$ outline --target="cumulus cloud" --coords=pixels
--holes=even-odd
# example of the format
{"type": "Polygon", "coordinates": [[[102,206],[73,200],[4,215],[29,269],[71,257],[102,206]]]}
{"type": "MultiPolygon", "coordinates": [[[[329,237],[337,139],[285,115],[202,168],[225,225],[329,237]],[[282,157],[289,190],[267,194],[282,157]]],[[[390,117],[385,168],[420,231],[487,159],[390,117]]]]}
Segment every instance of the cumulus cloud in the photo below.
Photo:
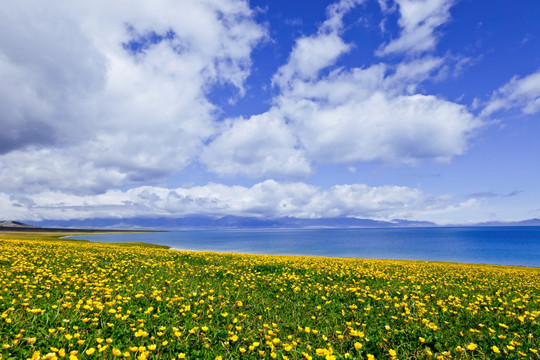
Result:
{"type": "MultiPolygon", "coordinates": [[[[0,9],[0,104],[1,108],[0,159],[4,164],[2,171],[4,177],[17,178],[21,189],[28,189],[29,185],[42,184],[54,189],[67,189],[63,175],[77,168],[80,174],[90,169],[105,176],[96,175],[96,183],[79,189],[117,186],[120,178],[125,186],[139,179],[148,181],[181,169],[196,160],[206,140],[215,133],[216,108],[206,97],[214,84],[232,84],[240,96],[245,92],[244,83],[251,69],[251,50],[266,37],[266,29],[254,21],[252,11],[245,1],[173,1],[163,0],[156,3],[122,1],[112,4],[108,2],[68,3],[57,1],[29,6],[13,0],[0,9]],[[46,152],[50,157],[51,167],[48,173],[42,160],[46,152]],[[26,161],[13,166],[15,157],[24,157],[26,161]],[[30,172],[35,176],[27,177],[21,175],[30,172]]],[[[1,186],[5,189],[14,186],[10,184],[1,186]]]]}
{"type": "Polygon", "coordinates": [[[213,171],[220,175],[229,176],[239,175],[256,178],[266,176],[277,177],[281,176],[292,177],[305,177],[311,172],[310,165],[302,151],[298,149],[298,142],[288,125],[284,123],[279,115],[273,111],[269,112],[246,119],[236,119],[228,121],[219,137],[207,146],[202,153],[201,162],[205,164],[213,171]]]}
{"type": "Polygon", "coordinates": [[[412,164],[424,160],[449,161],[453,156],[463,154],[467,147],[467,140],[478,124],[474,117],[462,106],[430,96],[418,95],[389,97],[380,90],[365,98],[353,96],[344,102],[331,105],[306,99],[302,101],[285,97],[280,100],[286,116],[291,119],[308,154],[322,163],[348,163],[378,161],[389,163],[407,163],[412,164]]]}
{"type": "Polygon", "coordinates": [[[319,71],[335,62],[338,57],[350,48],[336,33],[331,33],[310,37],[305,37],[298,39],[294,48],[289,58],[288,63],[281,67],[273,78],[273,82],[283,87],[287,86],[292,79],[296,78],[308,80],[313,79],[318,75],[319,71]]]}
{"type": "MultiPolygon", "coordinates": [[[[89,161],[82,161],[72,153],[73,149],[66,150],[56,149],[30,149],[34,151],[13,151],[0,158],[0,182],[2,191],[9,191],[15,193],[23,193],[27,194],[40,193],[52,189],[69,193],[71,192],[79,194],[90,193],[95,194],[105,191],[112,186],[122,186],[130,183],[125,172],[114,168],[98,167],[89,161]]],[[[81,159],[83,156],[83,149],[79,149],[81,159]]]]}
{"type": "MultiPolygon", "coordinates": [[[[322,24],[315,35],[302,37],[296,43],[286,64],[279,69],[272,80],[281,93],[273,98],[273,107],[267,112],[247,119],[231,120],[231,124],[208,148],[205,162],[210,170],[224,175],[249,174],[265,176],[309,174],[308,164],[342,163],[347,164],[376,161],[393,164],[416,164],[428,160],[446,162],[466,151],[469,140],[482,123],[464,106],[432,95],[418,94],[417,87],[427,79],[436,77],[445,63],[445,58],[426,56],[404,60],[394,65],[380,63],[365,67],[350,68],[332,67],[340,56],[347,52],[350,47],[342,41],[343,15],[356,4],[348,1],[346,6],[329,7],[327,21],[322,24]],[[240,155],[252,152],[252,161],[240,161],[240,155]],[[279,141],[262,140],[261,136],[280,137],[279,141]],[[251,140],[245,139],[239,134],[249,134],[251,140]],[[320,74],[323,68],[329,68],[326,74],[320,74]]],[[[417,15],[418,21],[439,12],[446,13],[449,2],[431,3],[417,15]]],[[[410,3],[404,3],[402,11],[410,17],[410,3]]]]}
{"type": "Polygon", "coordinates": [[[32,145],[51,145],[67,143],[81,139],[83,123],[88,113],[93,93],[103,88],[105,80],[106,66],[104,57],[81,30],[77,21],[69,16],[70,12],[66,7],[59,3],[25,5],[17,2],[12,2],[0,9],[0,75],[2,79],[0,86],[0,98],[2,131],[0,137],[0,154],[32,145]]]}
{"type": "Polygon", "coordinates": [[[392,72],[385,64],[374,65],[366,69],[356,68],[349,71],[339,70],[316,82],[296,82],[294,87],[276,100],[285,118],[289,119],[307,153],[319,162],[346,163],[377,161],[392,163],[413,163],[429,159],[446,161],[465,152],[468,139],[480,124],[463,106],[429,95],[414,94],[415,86],[428,76],[443,61],[434,57],[399,64],[392,72]]]}
{"type": "Polygon", "coordinates": [[[496,91],[492,96],[490,100],[483,110],[482,115],[487,116],[499,110],[516,109],[520,110],[526,114],[532,114],[540,112],[540,70],[536,71],[536,72],[523,77],[514,76],[511,80],[496,91]]]}
{"type": "Polygon", "coordinates": [[[297,39],[294,47],[292,50],[287,63],[279,68],[272,80],[273,84],[281,86],[282,88],[288,86],[290,81],[295,78],[306,80],[310,80],[315,79],[321,70],[333,64],[339,56],[350,50],[351,45],[345,43],[340,36],[343,26],[343,16],[362,1],[354,0],[341,0],[342,1],[329,5],[327,9],[327,19],[319,28],[317,34],[312,36],[305,36],[297,39]]]}
{"type": "MultiPolygon", "coordinates": [[[[401,31],[400,36],[386,44],[381,45],[377,52],[378,57],[391,54],[400,54],[405,53],[409,55],[416,55],[431,50],[435,47],[438,37],[435,31],[440,26],[449,20],[450,16],[449,10],[455,0],[396,0],[398,6],[400,17],[398,21],[401,31]]],[[[380,1],[381,7],[384,11],[389,11],[387,3],[380,1]]]]}

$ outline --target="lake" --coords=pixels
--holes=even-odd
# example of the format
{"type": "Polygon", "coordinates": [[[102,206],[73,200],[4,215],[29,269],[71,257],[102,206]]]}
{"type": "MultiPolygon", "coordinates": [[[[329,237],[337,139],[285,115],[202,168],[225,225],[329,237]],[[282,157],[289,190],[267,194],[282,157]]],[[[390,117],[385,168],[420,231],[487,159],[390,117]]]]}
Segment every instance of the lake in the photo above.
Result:
{"type": "Polygon", "coordinates": [[[121,233],[71,236],[70,238],[104,242],[142,242],[165,245],[177,249],[203,251],[233,252],[240,253],[323,256],[383,259],[399,259],[528,266],[540,267],[540,227],[427,227],[423,228],[365,228],[343,229],[259,229],[191,230],[151,233],[121,233]]]}

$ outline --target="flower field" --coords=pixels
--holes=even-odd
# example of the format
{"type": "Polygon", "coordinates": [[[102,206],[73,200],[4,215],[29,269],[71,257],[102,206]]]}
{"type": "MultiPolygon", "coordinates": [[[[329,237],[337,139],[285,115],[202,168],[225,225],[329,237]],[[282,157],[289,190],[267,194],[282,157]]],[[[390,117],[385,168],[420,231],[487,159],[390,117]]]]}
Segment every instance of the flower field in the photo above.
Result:
{"type": "Polygon", "coordinates": [[[178,251],[153,246],[91,243],[56,239],[57,235],[30,234],[24,236],[10,235],[0,236],[0,359],[345,359],[540,359],[540,269],[429,262],[249,255],[178,251]]]}

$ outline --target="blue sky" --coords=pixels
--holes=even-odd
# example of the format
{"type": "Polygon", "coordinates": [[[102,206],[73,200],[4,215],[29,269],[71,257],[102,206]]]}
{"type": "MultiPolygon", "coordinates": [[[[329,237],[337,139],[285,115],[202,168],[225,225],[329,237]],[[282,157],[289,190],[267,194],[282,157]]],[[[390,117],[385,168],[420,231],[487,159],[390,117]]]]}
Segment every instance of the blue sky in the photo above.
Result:
{"type": "Polygon", "coordinates": [[[9,1],[0,10],[0,218],[23,220],[203,215],[214,216],[230,215],[272,217],[291,216],[313,218],[343,216],[389,220],[396,218],[433,221],[441,224],[540,218],[540,144],[540,4],[537,0],[509,1],[435,0],[297,1],[132,1],[76,3],[53,1],[46,4],[9,1]]]}

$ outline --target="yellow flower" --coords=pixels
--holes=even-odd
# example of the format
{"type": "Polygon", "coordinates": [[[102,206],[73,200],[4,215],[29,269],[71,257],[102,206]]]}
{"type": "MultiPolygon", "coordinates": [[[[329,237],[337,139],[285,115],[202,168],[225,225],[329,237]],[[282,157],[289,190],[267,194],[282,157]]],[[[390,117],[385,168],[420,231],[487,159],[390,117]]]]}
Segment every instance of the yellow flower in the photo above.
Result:
{"type": "Polygon", "coordinates": [[[492,346],[492,351],[497,354],[501,353],[500,352],[500,349],[496,346],[492,346]]]}
{"type": "Polygon", "coordinates": [[[86,352],[87,355],[91,355],[95,352],[95,348],[92,347],[92,348],[87,349],[86,352]]]}
{"type": "Polygon", "coordinates": [[[388,351],[390,356],[393,357],[395,357],[397,353],[396,352],[395,350],[391,349],[388,351]]]}
{"type": "Polygon", "coordinates": [[[468,350],[472,351],[476,349],[477,347],[477,345],[473,343],[471,343],[466,346],[468,350]]]}
{"type": "Polygon", "coordinates": [[[120,356],[122,354],[120,350],[115,348],[113,348],[112,352],[114,356],[120,356]]]}
{"type": "MultiPolygon", "coordinates": [[[[186,354],[184,353],[180,353],[178,356],[179,359],[183,359],[186,358],[186,354]]],[[[221,358],[220,356],[219,358],[221,358]]]]}
{"type": "Polygon", "coordinates": [[[361,343],[357,342],[356,341],[354,345],[355,349],[360,350],[363,346],[361,343]]]}
{"type": "Polygon", "coordinates": [[[156,349],[157,345],[156,347],[156,344],[152,344],[148,346],[148,349],[152,351],[156,349]]]}
{"type": "Polygon", "coordinates": [[[375,360],[375,356],[371,354],[368,354],[367,357],[368,360],[375,360]]]}

